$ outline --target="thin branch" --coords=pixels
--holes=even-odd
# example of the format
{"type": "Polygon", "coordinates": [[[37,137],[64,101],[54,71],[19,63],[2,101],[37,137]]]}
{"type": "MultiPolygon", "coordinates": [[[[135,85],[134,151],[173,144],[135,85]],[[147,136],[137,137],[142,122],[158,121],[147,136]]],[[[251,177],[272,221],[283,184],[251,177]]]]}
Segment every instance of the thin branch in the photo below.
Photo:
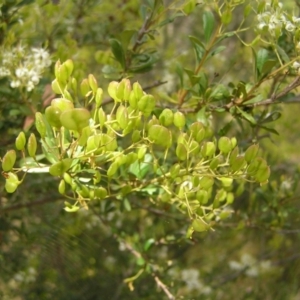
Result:
{"type": "Polygon", "coordinates": [[[153,274],[152,275],[158,287],[160,287],[170,300],[175,300],[175,296],[171,293],[165,284],[161,281],[157,275],[153,274]]]}

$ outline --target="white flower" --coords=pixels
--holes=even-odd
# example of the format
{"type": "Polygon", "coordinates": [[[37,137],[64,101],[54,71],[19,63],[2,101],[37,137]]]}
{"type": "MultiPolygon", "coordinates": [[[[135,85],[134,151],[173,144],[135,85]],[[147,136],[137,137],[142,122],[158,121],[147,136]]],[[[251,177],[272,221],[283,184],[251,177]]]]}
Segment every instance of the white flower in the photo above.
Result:
{"type": "Polygon", "coordinates": [[[292,19],[293,22],[296,23],[300,23],[300,18],[298,17],[293,16],[292,19]]]}
{"type": "Polygon", "coordinates": [[[34,83],[32,81],[28,81],[27,83],[27,87],[26,88],[28,92],[32,91],[34,88],[34,83]]]}
{"type": "Polygon", "coordinates": [[[18,80],[14,80],[12,81],[11,81],[10,85],[12,88],[16,88],[20,86],[21,84],[22,83],[18,80]]]}
{"type": "Polygon", "coordinates": [[[285,26],[285,29],[290,32],[293,32],[296,28],[291,22],[287,22],[285,26]]]}
{"type": "Polygon", "coordinates": [[[8,69],[4,67],[0,67],[0,77],[10,76],[9,75],[11,74],[9,70],[10,69],[8,69]]]}
{"type": "Polygon", "coordinates": [[[18,78],[22,78],[26,76],[28,76],[26,75],[30,72],[29,71],[27,68],[21,67],[19,68],[17,68],[15,72],[15,73],[18,78]]]}
{"type": "Polygon", "coordinates": [[[294,69],[299,69],[300,67],[300,63],[296,61],[295,61],[292,66],[294,69]]]}

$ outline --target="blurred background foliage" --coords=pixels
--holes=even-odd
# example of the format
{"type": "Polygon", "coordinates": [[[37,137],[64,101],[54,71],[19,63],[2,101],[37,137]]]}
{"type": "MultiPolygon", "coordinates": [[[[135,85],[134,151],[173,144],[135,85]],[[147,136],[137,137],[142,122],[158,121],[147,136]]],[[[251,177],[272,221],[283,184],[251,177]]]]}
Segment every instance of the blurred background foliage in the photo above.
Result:
{"type": "MultiPolygon", "coordinates": [[[[166,204],[152,205],[146,193],[144,197],[121,207],[110,201],[91,203],[90,210],[81,210],[73,215],[63,211],[63,198],[57,191],[57,180],[49,175],[31,175],[14,194],[7,194],[4,189],[4,177],[0,182],[0,298],[5,300],[32,299],[171,299],[164,290],[163,285],[178,299],[300,299],[300,228],[298,179],[299,175],[299,103],[274,105],[255,109],[260,113],[265,111],[265,115],[280,112],[283,116],[269,125],[280,135],[268,131],[256,132],[250,125],[231,118],[225,113],[212,113],[211,121],[215,135],[223,135],[222,130],[239,138],[243,149],[258,139],[273,172],[269,184],[262,186],[241,183],[236,186],[236,200],[234,204],[234,215],[224,223],[216,224],[214,232],[195,233],[192,240],[185,239],[187,220],[172,207],[166,204]],[[135,275],[139,275],[132,285],[123,281],[135,275]],[[144,272],[150,265],[152,272],[144,272]]],[[[28,131],[32,124],[33,112],[43,109],[53,97],[50,84],[54,77],[53,68],[55,60],[73,59],[78,80],[90,73],[94,74],[100,86],[105,86],[109,80],[129,76],[138,81],[160,100],[162,106],[167,105],[165,99],[173,98],[180,87],[180,66],[194,68],[193,50],[188,35],[203,39],[201,16],[206,6],[199,3],[188,17],[185,9],[188,1],[164,1],[165,10],[158,11],[146,35],[139,37],[140,29],[149,24],[146,19],[147,8],[155,1],[121,0],[101,1],[97,0],[52,1],[48,0],[4,0],[0,7],[0,43],[3,50],[20,45],[28,47],[44,47],[50,52],[53,64],[45,71],[35,90],[21,94],[20,90],[10,88],[7,77],[0,78],[0,157],[12,146],[21,127],[28,131]],[[111,39],[118,40],[127,51],[123,70],[114,58],[111,39]],[[128,46],[132,36],[137,36],[138,43],[128,46]]],[[[227,47],[222,54],[212,58],[205,68],[213,80],[219,80],[225,85],[231,82],[246,81],[252,77],[252,55],[250,49],[243,47],[238,38],[234,37],[223,43],[227,47]]],[[[229,27],[235,29],[243,19],[239,6],[229,27]]],[[[286,9],[298,13],[297,2],[291,0],[284,3],[286,9]]],[[[240,34],[243,40],[250,43],[255,37],[254,33],[246,31],[240,34]]],[[[253,26],[255,12],[251,11],[245,25],[253,26]]]]}

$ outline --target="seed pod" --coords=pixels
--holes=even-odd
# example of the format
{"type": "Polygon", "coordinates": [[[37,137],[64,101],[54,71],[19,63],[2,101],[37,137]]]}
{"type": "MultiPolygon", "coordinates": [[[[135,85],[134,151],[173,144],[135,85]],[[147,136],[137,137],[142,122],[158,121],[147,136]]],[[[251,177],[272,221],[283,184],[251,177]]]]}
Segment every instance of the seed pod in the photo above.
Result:
{"type": "Polygon", "coordinates": [[[40,135],[42,139],[45,138],[46,134],[46,126],[44,121],[43,116],[40,112],[36,112],[35,117],[35,124],[36,128],[40,135]]]}
{"type": "Polygon", "coordinates": [[[95,103],[96,101],[96,107],[100,107],[102,103],[103,99],[103,92],[102,88],[98,88],[96,92],[95,103]]]}
{"type": "Polygon", "coordinates": [[[26,138],[24,132],[20,132],[17,138],[16,137],[15,145],[17,150],[24,150],[24,149],[26,142],[26,138]]]}
{"type": "Polygon", "coordinates": [[[94,190],[94,194],[96,198],[101,199],[101,200],[107,197],[107,193],[108,194],[106,189],[103,187],[98,187],[100,188],[97,188],[94,190]]]}
{"type": "Polygon", "coordinates": [[[189,154],[195,156],[199,153],[200,149],[199,143],[195,142],[197,141],[192,140],[190,144],[188,146],[188,150],[189,154]]]}
{"type": "Polygon", "coordinates": [[[181,168],[179,164],[176,164],[172,166],[170,170],[170,174],[172,178],[174,178],[178,176],[181,168]]]}
{"type": "Polygon", "coordinates": [[[209,197],[209,195],[207,191],[202,189],[198,190],[200,191],[197,191],[196,195],[196,199],[198,200],[201,205],[203,205],[207,204],[209,197]]]}
{"type": "Polygon", "coordinates": [[[101,141],[100,146],[104,146],[104,149],[107,151],[115,151],[117,149],[118,145],[116,140],[116,136],[115,135],[111,136],[107,134],[102,134],[101,137],[101,141]]]}
{"type": "Polygon", "coordinates": [[[81,132],[83,128],[89,125],[90,113],[87,109],[83,108],[76,108],[71,110],[67,110],[61,113],[60,118],[61,125],[70,130],[74,130],[80,132],[81,132]]]}
{"type": "Polygon", "coordinates": [[[61,89],[59,84],[57,80],[58,79],[56,79],[52,81],[51,86],[52,89],[55,94],[62,94],[62,89],[61,89]]]}
{"type": "Polygon", "coordinates": [[[104,123],[105,125],[106,119],[106,115],[102,108],[103,107],[101,107],[98,112],[98,117],[100,126],[103,127],[104,123]]]}
{"type": "Polygon", "coordinates": [[[62,112],[61,111],[59,108],[51,106],[50,106],[46,108],[45,112],[45,116],[47,120],[52,127],[59,128],[61,127],[60,116],[62,112]]]}
{"type": "Polygon", "coordinates": [[[189,130],[192,135],[193,138],[199,143],[204,139],[205,135],[205,128],[203,124],[204,123],[199,122],[195,122],[190,126],[189,130]]]}
{"type": "Polygon", "coordinates": [[[74,94],[77,94],[77,90],[78,84],[76,78],[72,78],[71,81],[71,86],[72,90],[76,93],[74,94]]]}
{"type": "Polygon", "coordinates": [[[220,191],[219,189],[215,197],[215,199],[216,201],[221,202],[225,200],[227,195],[227,193],[224,189],[220,189],[220,191]]]}
{"type": "Polygon", "coordinates": [[[117,163],[113,162],[110,166],[107,171],[107,176],[109,177],[113,177],[117,171],[119,167],[119,165],[117,163]]]}
{"type": "Polygon", "coordinates": [[[139,148],[137,155],[139,160],[143,160],[145,155],[147,151],[147,146],[143,145],[143,146],[139,148]]]}
{"type": "Polygon", "coordinates": [[[88,79],[84,79],[81,83],[80,86],[80,90],[81,94],[83,97],[87,97],[89,94],[91,92],[89,83],[88,79]]]}
{"type": "Polygon", "coordinates": [[[237,143],[237,140],[234,136],[232,139],[231,137],[232,149],[235,147],[236,147],[237,143]]]}
{"type": "Polygon", "coordinates": [[[130,165],[138,160],[137,153],[133,152],[132,152],[128,154],[127,157],[127,165],[130,165]]]}
{"type": "Polygon", "coordinates": [[[223,187],[230,187],[232,185],[233,179],[234,178],[226,177],[222,177],[218,179],[222,182],[223,187]]]}
{"type": "Polygon", "coordinates": [[[200,188],[205,189],[203,190],[207,190],[209,189],[213,186],[214,182],[214,179],[210,177],[202,177],[200,180],[199,185],[200,183],[200,188]]]}
{"type": "Polygon", "coordinates": [[[141,137],[140,132],[139,130],[134,130],[131,137],[133,143],[135,143],[139,141],[140,141],[141,137]]]}
{"type": "Polygon", "coordinates": [[[128,101],[130,96],[131,90],[132,90],[131,88],[131,84],[129,79],[123,79],[125,83],[124,87],[124,91],[123,100],[128,101]]]}
{"type": "Polygon", "coordinates": [[[254,176],[255,180],[261,183],[266,183],[268,180],[270,176],[270,167],[268,166],[264,166],[259,168],[254,176]]]}
{"type": "Polygon", "coordinates": [[[218,166],[220,162],[218,157],[216,157],[212,159],[210,163],[210,166],[209,166],[211,170],[215,170],[218,166]]]}
{"type": "Polygon", "coordinates": [[[231,153],[230,155],[229,162],[231,165],[232,163],[232,161],[233,163],[238,155],[239,151],[238,147],[235,147],[231,153]]]}
{"type": "Polygon", "coordinates": [[[63,179],[66,180],[64,181],[70,185],[72,184],[72,178],[68,173],[64,173],[63,175],[63,179]]]}
{"type": "Polygon", "coordinates": [[[116,95],[117,99],[120,99],[121,101],[124,100],[124,95],[125,85],[124,78],[122,81],[118,83],[116,90],[116,95]]]}
{"type": "Polygon", "coordinates": [[[73,160],[71,158],[67,158],[52,165],[49,169],[49,173],[53,176],[63,176],[65,172],[69,169],[71,165],[73,160]]]}
{"type": "Polygon", "coordinates": [[[101,180],[101,173],[97,170],[94,175],[93,178],[93,183],[96,184],[100,182],[101,180]]]}
{"type": "Polygon", "coordinates": [[[185,144],[179,143],[176,148],[176,155],[178,158],[178,159],[183,161],[187,160],[188,154],[186,147],[183,145],[185,144]]]}
{"type": "Polygon", "coordinates": [[[116,115],[116,119],[118,122],[121,128],[124,129],[127,127],[128,123],[128,112],[126,107],[122,105],[120,105],[117,110],[116,115]]]}
{"type": "Polygon", "coordinates": [[[93,94],[96,94],[98,87],[97,81],[93,74],[89,74],[88,77],[88,81],[89,85],[93,92],[93,94]]]}
{"type": "Polygon", "coordinates": [[[212,142],[207,142],[205,146],[206,147],[205,156],[210,157],[214,155],[216,150],[216,147],[214,143],[212,142]]]}
{"type": "Polygon", "coordinates": [[[148,135],[149,139],[155,143],[164,147],[170,147],[172,143],[172,136],[170,131],[166,128],[160,125],[154,125],[149,128],[149,130],[148,135]]]}
{"type": "Polygon", "coordinates": [[[18,180],[18,176],[14,173],[10,172],[6,175],[8,175],[8,178],[6,178],[5,186],[5,190],[9,193],[11,193],[15,192],[15,191],[20,183],[22,183],[18,180]]]}
{"type": "Polygon", "coordinates": [[[226,202],[226,204],[232,204],[234,200],[234,194],[230,192],[231,193],[227,193],[226,202]]]}
{"type": "Polygon", "coordinates": [[[121,100],[117,98],[116,94],[117,88],[119,83],[117,81],[113,81],[109,83],[108,88],[108,93],[111,98],[116,102],[121,102],[121,100]]]}
{"type": "Polygon", "coordinates": [[[185,116],[182,112],[176,111],[178,112],[175,112],[173,121],[175,126],[181,130],[182,130],[185,125],[186,121],[185,116]]]}
{"type": "Polygon", "coordinates": [[[136,98],[139,100],[144,94],[143,90],[141,86],[138,82],[135,82],[133,85],[133,90],[136,98]]]}
{"type": "Polygon", "coordinates": [[[63,66],[64,64],[67,72],[67,77],[69,78],[71,76],[74,69],[74,64],[72,60],[70,59],[69,59],[63,63],[63,66]]]}
{"type": "Polygon", "coordinates": [[[55,74],[56,79],[59,75],[59,70],[61,66],[61,63],[59,59],[58,61],[56,61],[54,70],[55,74]]]}
{"type": "Polygon", "coordinates": [[[63,64],[58,67],[58,71],[56,77],[57,80],[60,85],[64,87],[67,83],[68,79],[68,70],[65,64],[63,64]]]}
{"type": "Polygon", "coordinates": [[[229,153],[232,149],[232,145],[231,141],[228,137],[224,137],[224,136],[220,138],[218,142],[218,147],[221,152],[225,154],[229,153]]]}
{"type": "Polygon", "coordinates": [[[2,159],[2,168],[4,172],[6,172],[10,171],[13,167],[15,163],[16,159],[16,154],[15,150],[9,150],[4,156],[2,159]]]}
{"type": "Polygon", "coordinates": [[[169,125],[173,124],[174,115],[172,111],[173,110],[171,110],[167,108],[163,110],[159,117],[159,119],[160,123],[164,126],[171,126],[169,125]]]}
{"type": "Polygon", "coordinates": [[[231,170],[234,172],[236,172],[242,169],[246,164],[246,162],[244,156],[238,155],[240,156],[238,156],[234,159],[231,160],[230,163],[231,170]]]}
{"type": "Polygon", "coordinates": [[[65,98],[56,98],[51,101],[51,106],[57,108],[59,108],[61,111],[62,112],[66,110],[73,109],[74,107],[74,106],[73,102],[65,98]]]}
{"type": "Polygon", "coordinates": [[[159,122],[157,118],[155,118],[157,117],[153,115],[151,119],[148,123],[147,125],[147,129],[149,132],[150,127],[154,125],[159,125],[159,122]]]}
{"type": "Polygon", "coordinates": [[[138,108],[146,117],[150,115],[155,107],[156,102],[153,96],[151,95],[145,95],[141,98],[139,99],[138,104],[138,108]]]}
{"type": "Polygon", "coordinates": [[[65,189],[66,185],[65,187],[65,181],[62,179],[59,184],[58,189],[59,193],[63,195],[65,194],[65,189]]]}
{"type": "Polygon", "coordinates": [[[253,144],[255,145],[252,145],[246,150],[245,155],[245,159],[247,163],[249,163],[256,157],[258,153],[259,147],[257,144],[253,144]]]}
{"type": "Polygon", "coordinates": [[[35,157],[36,152],[37,148],[37,143],[35,135],[32,132],[28,140],[27,146],[27,150],[30,157],[35,157]]]}
{"type": "Polygon", "coordinates": [[[78,189],[76,191],[78,194],[84,198],[89,198],[90,194],[90,191],[86,185],[82,184],[80,184],[78,189]]]}
{"type": "Polygon", "coordinates": [[[136,109],[137,107],[138,100],[135,95],[134,91],[132,90],[130,93],[129,97],[128,101],[129,99],[129,104],[132,109],[136,109]]]}
{"type": "Polygon", "coordinates": [[[85,146],[87,142],[88,139],[92,133],[90,126],[88,126],[83,128],[81,133],[80,136],[77,141],[79,146],[85,146]]]}
{"type": "Polygon", "coordinates": [[[207,224],[201,219],[194,219],[192,223],[192,228],[193,226],[194,231],[198,232],[202,232],[206,231],[210,228],[208,224],[207,224]]]}

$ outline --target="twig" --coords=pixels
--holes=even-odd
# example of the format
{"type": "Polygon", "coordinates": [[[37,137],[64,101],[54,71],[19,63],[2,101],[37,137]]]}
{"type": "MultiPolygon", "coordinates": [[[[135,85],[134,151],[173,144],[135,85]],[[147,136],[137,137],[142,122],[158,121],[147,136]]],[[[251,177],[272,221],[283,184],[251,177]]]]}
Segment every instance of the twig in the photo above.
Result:
{"type": "Polygon", "coordinates": [[[160,287],[170,300],[175,300],[175,296],[170,292],[166,285],[162,282],[158,276],[153,273],[152,275],[158,287],[160,287]]]}

